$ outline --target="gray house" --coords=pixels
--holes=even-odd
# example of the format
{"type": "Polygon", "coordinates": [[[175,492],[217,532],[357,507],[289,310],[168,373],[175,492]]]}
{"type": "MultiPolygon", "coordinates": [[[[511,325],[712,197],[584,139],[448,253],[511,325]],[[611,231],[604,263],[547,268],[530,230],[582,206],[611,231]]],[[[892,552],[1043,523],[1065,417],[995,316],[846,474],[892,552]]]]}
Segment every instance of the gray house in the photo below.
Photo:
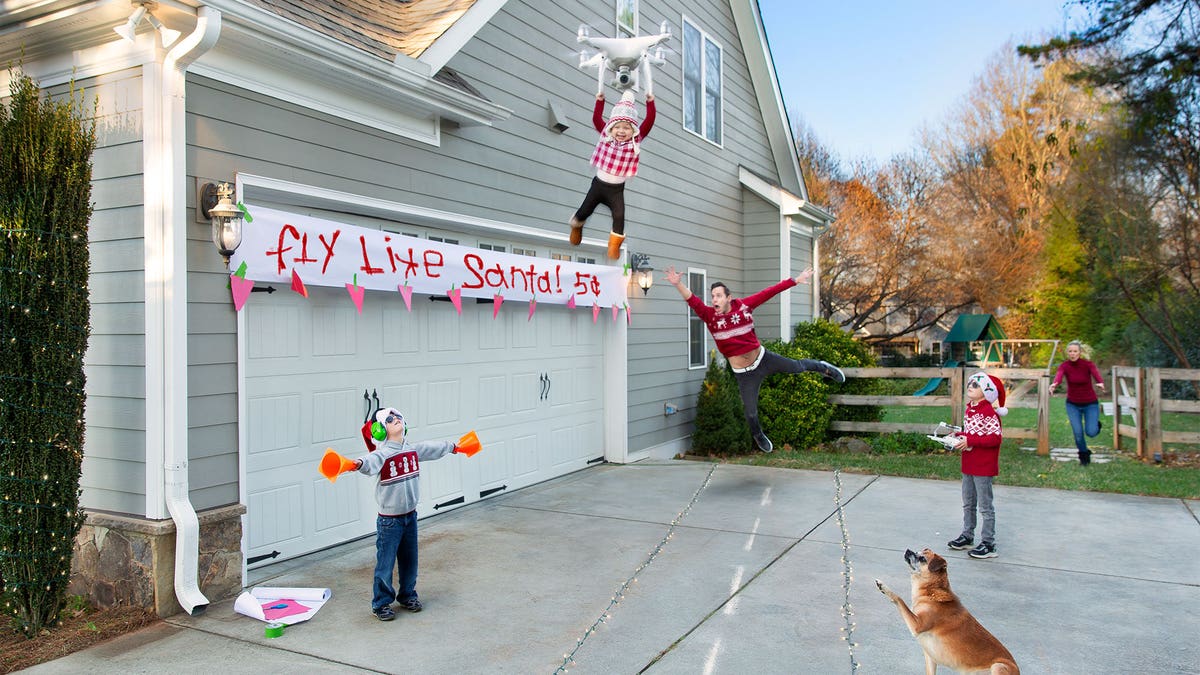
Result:
{"type": "MultiPolygon", "coordinates": [[[[816,263],[816,235],[831,223],[831,215],[808,202],[756,0],[432,0],[347,2],[278,0],[162,0],[148,5],[111,0],[5,2],[0,20],[0,60],[15,62],[50,92],[62,93],[72,80],[97,101],[99,145],[95,155],[91,252],[92,337],[85,362],[88,395],[82,501],[89,517],[77,543],[75,589],[104,604],[118,601],[193,613],[241,588],[248,570],[373,533],[372,482],[352,475],[330,484],[315,469],[326,447],[352,457],[365,452],[359,432],[370,392],[406,413],[414,440],[452,439],[475,428],[485,449],[473,458],[453,456],[422,467],[422,517],[604,462],[629,462],[686,452],[711,341],[672,288],[626,286],[614,315],[548,300],[531,315],[520,297],[498,309],[486,297],[464,298],[460,313],[438,293],[415,293],[408,307],[397,290],[367,290],[361,314],[341,284],[309,284],[307,298],[282,283],[264,283],[235,311],[228,274],[198,200],[205,184],[229,183],[252,214],[257,209],[474,255],[524,256],[609,272],[640,252],[659,270],[675,264],[698,294],[720,279],[742,296],[816,263]],[[588,222],[582,246],[569,246],[567,223],[592,177],[594,72],[580,70],[575,33],[582,22],[596,35],[655,33],[664,20],[673,29],[666,63],[653,72],[659,119],[642,149],[640,174],[628,185],[625,256],[612,263],[605,255],[609,216],[603,208],[588,222]]],[[[756,313],[762,337],[784,337],[816,307],[816,284],[788,292],[756,313]]],[[[243,223],[248,236],[266,218],[243,223]]]]}

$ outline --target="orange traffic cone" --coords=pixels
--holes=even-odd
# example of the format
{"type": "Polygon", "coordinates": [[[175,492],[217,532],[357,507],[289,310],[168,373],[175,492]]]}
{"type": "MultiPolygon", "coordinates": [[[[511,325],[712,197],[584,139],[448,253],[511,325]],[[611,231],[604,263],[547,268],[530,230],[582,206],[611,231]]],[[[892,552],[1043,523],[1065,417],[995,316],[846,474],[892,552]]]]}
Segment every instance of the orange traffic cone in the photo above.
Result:
{"type": "Polygon", "coordinates": [[[463,454],[470,457],[481,450],[481,444],[474,430],[472,430],[459,439],[455,452],[463,454]]]}
{"type": "Polygon", "coordinates": [[[326,452],[322,458],[319,465],[319,472],[331,482],[336,482],[337,476],[343,473],[357,469],[357,462],[342,456],[332,449],[328,447],[326,452]]]}

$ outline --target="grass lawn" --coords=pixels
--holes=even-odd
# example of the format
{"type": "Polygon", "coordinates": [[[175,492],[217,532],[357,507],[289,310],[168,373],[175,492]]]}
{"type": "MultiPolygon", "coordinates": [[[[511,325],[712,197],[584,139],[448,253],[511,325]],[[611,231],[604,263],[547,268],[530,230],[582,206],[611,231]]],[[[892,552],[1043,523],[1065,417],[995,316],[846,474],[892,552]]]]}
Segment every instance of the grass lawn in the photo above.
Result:
{"type": "MultiPolygon", "coordinates": [[[[1104,427],[1101,434],[1087,443],[1093,452],[1112,455],[1112,462],[1081,467],[1077,461],[1062,462],[1021,447],[1034,447],[1035,441],[1014,439],[1003,441],[997,484],[1194,499],[1200,499],[1200,449],[1193,445],[1175,445],[1163,448],[1169,461],[1159,464],[1142,463],[1134,457],[1131,449],[1117,454],[1112,453],[1111,418],[1102,416],[1104,427]]],[[[726,460],[735,463],[802,469],[829,470],[839,469],[849,472],[959,481],[961,474],[957,453],[943,451],[930,440],[929,448],[905,453],[852,453],[831,451],[826,447],[809,450],[776,449],[775,453],[733,457],[726,460]]],[[[939,421],[949,421],[949,409],[898,407],[885,407],[883,421],[935,424],[939,421]]],[[[1060,396],[1051,402],[1050,439],[1052,448],[1074,448],[1073,437],[1060,396]]],[[[1013,409],[1004,419],[1005,426],[1033,428],[1036,422],[1036,411],[1032,409],[1013,409]]],[[[1195,430],[1196,415],[1164,414],[1163,426],[1167,429],[1195,430]]]]}

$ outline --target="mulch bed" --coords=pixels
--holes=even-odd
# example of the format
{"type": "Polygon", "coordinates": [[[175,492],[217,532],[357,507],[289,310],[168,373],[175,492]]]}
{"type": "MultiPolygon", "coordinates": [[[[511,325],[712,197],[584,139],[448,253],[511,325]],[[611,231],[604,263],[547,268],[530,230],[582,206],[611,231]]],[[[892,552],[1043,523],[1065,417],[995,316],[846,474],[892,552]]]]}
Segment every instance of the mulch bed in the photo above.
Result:
{"type": "Polygon", "coordinates": [[[159,621],[155,614],[141,608],[119,607],[110,609],[90,609],[65,612],[59,625],[44,629],[38,636],[28,638],[0,618],[0,673],[10,673],[58,658],[134,631],[159,621]]]}

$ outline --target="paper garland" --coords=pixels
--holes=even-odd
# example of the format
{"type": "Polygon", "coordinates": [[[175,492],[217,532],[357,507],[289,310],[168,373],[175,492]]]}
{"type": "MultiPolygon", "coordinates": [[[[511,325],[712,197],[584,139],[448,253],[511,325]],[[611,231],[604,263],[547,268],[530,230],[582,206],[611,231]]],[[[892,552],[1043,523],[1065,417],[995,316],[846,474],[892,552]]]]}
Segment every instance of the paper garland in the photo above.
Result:
{"type": "Polygon", "coordinates": [[[498,293],[494,295],[493,302],[493,319],[496,319],[499,311],[504,300],[504,296],[498,293]]]}
{"type": "Polygon", "coordinates": [[[402,297],[409,312],[413,310],[411,305],[413,289],[410,285],[405,284],[397,287],[402,297]]]}
{"type": "Polygon", "coordinates": [[[308,291],[295,269],[293,269],[292,273],[291,290],[307,298],[309,297],[308,291]]]}
{"type": "Polygon", "coordinates": [[[460,316],[462,313],[462,297],[461,299],[462,289],[456,289],[452,287],[447,293],[457,312],[460,316]]]}
{"type": "Polygon", "coordinates": [[[235,311],[240,311],[248,298],[254,287],[254,282],[243,278],[234,273],[230,275],[230,282],[235,311]]]}

